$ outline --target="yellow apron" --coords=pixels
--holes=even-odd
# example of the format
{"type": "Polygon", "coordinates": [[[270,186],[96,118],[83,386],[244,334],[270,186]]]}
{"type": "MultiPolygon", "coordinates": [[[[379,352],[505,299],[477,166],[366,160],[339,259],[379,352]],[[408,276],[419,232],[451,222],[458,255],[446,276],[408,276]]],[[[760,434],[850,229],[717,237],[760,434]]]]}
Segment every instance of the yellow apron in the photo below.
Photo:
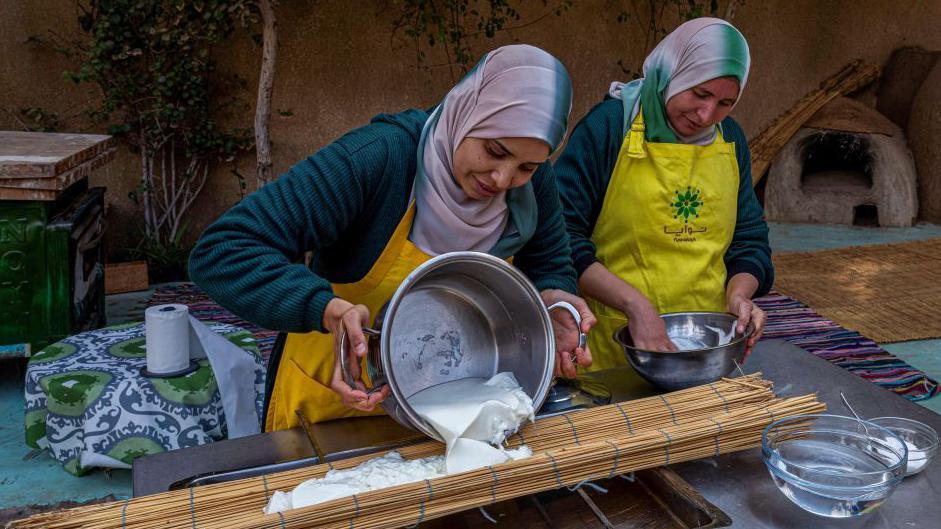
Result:
{"type": "MultiPolygon", "coordinates": [[[[339,418],[383,414],[379,406],[374,412],[364,412],[345,407],[339,396],[330,389],[334,366],[334,336],[314,331],[304,334],[288,334],[281,356],[269,401],[265,430],[270,431],[291,428],[299,424],[296,411],[313,423],[339,418]]],[[[332,285],[335,294],[351,303],[365,305],[373,318],[385,302],[389,300],[407,275],[431,257],[416,247],[408,238],[415,212],[414,202],[399,223],[379,258],[363,279],[354,283],[332,285]]],[[[364,366],[362,370],[365,378],[366,370],[364,366]]]]}
{"type": "MultiPolygon", "coordinates": [[[[659,313],[686,311],[726,311],[725,291],[726,269],[723,258],[731,242],[736,221],[739,174],[734,144],[724,141],[720,130],[715,141],[707,146],[666,143],[646,143],[642,111],[638,113],[621,147],[592,237],[598,260],[614,274],[636,288],[650,300],[659,313]]],[[[590,371],[626,365],[626,358],[612,337],[616,329],[627,322],[624,313],[589,298],[587,303],[599,321],[588,336],[593,362],[590,371]]]]}

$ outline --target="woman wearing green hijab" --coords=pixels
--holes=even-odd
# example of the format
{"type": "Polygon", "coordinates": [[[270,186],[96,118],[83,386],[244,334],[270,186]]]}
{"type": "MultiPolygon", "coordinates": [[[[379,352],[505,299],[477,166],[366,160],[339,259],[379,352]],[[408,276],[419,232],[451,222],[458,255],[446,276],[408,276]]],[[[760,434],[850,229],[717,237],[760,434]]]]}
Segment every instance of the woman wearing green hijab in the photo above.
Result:
{"type": "Polygon", "coordinates": [[[752,188],[749,151],[740,126],[728,116],[746,85],[750,60],[746,40],[733,26],[719,19],[705,18],[688,21],[662,40],[644,62],[644,77],[627,84],[613,83],[606,99],[591,110],[574,130],[565,149],[555,165],[580,288],[599,321],[589,338],[594,370],[623,365],[626,361],[620,348],[612,339],[613,332],[627,321],[636,345],[647,350],[676,351],[676,345],[668,338],[660,314],[684,311],[728,311],[738,316],[737,331],[743,331],[750,324],[756,329],[748,343],[749,350],[761,335],[766,315],[750,300],[769,291],[773,280],[767,224],[752,188]]]}

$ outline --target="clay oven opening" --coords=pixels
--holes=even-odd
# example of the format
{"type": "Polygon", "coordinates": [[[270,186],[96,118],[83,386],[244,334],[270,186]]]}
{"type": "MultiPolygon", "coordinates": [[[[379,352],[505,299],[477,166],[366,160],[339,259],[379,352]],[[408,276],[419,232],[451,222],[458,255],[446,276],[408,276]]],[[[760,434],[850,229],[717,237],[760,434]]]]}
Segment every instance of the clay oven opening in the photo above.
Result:
{"type": "Polygon", "coordinates": [[[802,150],[803,157],[801,185],[805,191],[829,190],[838,192],[842,190],[851,191],[859,189],[871,189],[873,185],[872,166],[873,159],[868,138],[855,134],[825,131],[805,138],[802,150]]]}

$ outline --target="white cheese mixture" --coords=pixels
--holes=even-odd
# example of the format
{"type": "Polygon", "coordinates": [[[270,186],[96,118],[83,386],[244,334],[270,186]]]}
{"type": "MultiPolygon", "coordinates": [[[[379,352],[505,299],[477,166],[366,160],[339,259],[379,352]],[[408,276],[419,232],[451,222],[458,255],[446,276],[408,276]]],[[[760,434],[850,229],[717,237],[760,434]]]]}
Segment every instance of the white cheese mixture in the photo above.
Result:
{"type": "Polygon", "coordinates": [[[499,373],[490,379],[472,378],[453,381],[426,389],[409,398],[409,404],[446,442],[446,455],[413,460],[406,460],[396,451],[366,461],[351,469],[331,470],[322,478],[305,481],[290,492],[276,491],[264,510],[266,515],[311,505],[368,491],[475,469],[531,456],[533,452],[525,445],[513,450],[506,450],[501,446],[507,436],[515,432],[526,419],[533,420],[535,412],[532,399],[522,390],[512,373],[499,373]]]}

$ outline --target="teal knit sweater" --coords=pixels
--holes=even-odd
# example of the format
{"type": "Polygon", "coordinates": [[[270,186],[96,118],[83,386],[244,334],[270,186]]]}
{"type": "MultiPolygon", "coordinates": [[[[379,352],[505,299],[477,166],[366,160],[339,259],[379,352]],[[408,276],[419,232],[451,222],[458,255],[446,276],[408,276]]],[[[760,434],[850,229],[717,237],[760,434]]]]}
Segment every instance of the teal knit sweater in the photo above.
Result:
{"type": "MultiPolygon", "coordinates": [[[[554,168],[563,202],[567,228],[571,238],[573,260],[576,271],[579,276],[596,260],[596,248],[591,238],[622,143],[623,106],[619,99],[607,99],[594,107],[576,126],[554,168]]],[[[732,118],[726,118],[721,124],[724,140],[734,142],[740,177],[737,216],[732,242],[724,257],[728,279],[741,271],[752,275],[760,282],[755,297],[766,294],[774,282],[774,273],[768,236],[768,227],[763,217],[763,212],[752,187],[750,155],[745,136],[739,125],[732,118]]]]}
{"type": "MultiPolygon", "coordinates": [[[[378,258],[407,209],[416,170],[417,143],[428,114],[418,109],[397,114],[376,116],[369,125],[353,130],[291,168],[285,175],[245,198],[205,230],[190,256],[189,276],[224,308],[264,328],[288,332],[322,331],[322,316],[327,303],[335,297],[330,283],[353,283],[363,278],[378,258]],[[306,251],[313,251],[312,268],[305,266],[301,259],[306,251]]],[[[576,292],[575,276],[557,188],[550,164],[545,162],[533,175],[532,186],[538,209],[537,229],[516,255],[514,262],[534,283],[539,290],[555,288],[576,292]]]]}

